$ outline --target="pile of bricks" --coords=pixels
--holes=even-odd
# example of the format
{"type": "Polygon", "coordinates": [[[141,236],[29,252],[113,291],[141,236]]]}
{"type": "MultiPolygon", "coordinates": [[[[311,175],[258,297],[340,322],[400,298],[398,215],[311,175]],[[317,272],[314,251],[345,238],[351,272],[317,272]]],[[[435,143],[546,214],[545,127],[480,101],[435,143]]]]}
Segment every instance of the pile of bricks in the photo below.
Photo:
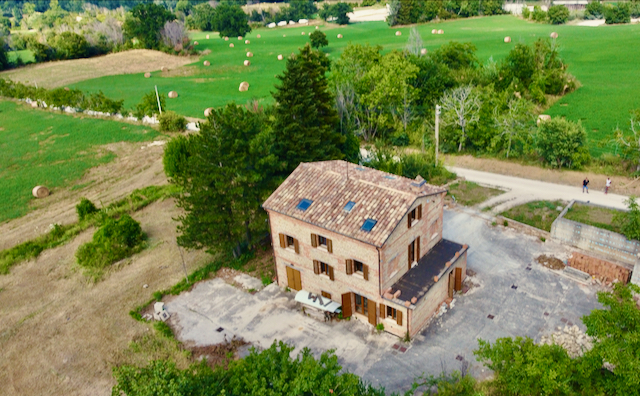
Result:
{"type": "Polygon", "coordinates": [[[610,283],[616,281],[625,284],[628,282],[631,271],[623,267],[607,261],[582,254],[574,252],[568,261],[569,266],[589,274],[604,283],[610,283]]]}
{"type": "Polygon", "coordinates": [[[574,326],[565,326],[564,329],[558,327],[557,331],[549,335],[541,337],[540,344],[543,345],[550,345],[555,344],[561,346],[566,350],[570,357],[574,358],[580,356],[585,352],[591,349],[593,345],[593,341],[591,337],[587,335],[578,328],[575,324],[574,326]]]}

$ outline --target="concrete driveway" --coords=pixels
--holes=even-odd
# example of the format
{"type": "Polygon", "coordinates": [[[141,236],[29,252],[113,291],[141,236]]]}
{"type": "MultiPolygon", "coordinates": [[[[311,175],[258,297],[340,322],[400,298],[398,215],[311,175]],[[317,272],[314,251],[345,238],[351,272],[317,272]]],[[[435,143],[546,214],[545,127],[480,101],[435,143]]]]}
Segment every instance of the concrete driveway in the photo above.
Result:
{"type": "Polygon", "coordinates": [[[235,334],[261,347],[268,347],[275,338],[292,343],[298,348],[308,347],[317,353],[334,348],[344,368],[359,375],[375,385],[383,386],[389,391],[407,390],[414,378],[424,373],[437,375],[444,369],[448,371],[460,368],[462,361],[468,361],[473,376],[482,377],[483,366],[476,362],[472,352],[477,346],[477,338],[492,341],[500,337],[528,336],[537,339],[570,322],[584,328],[579,318],[598,306],[594,289],[560,276],[534,262],[535,256],[545,253],[564,259],[571,253],[568,249],[553,242],[544,243],[534,238],[499,226],[494,228],[484,219],[468,211],[444,211],[444,238],[469,245],[468,268],[476,272],[473,281],[478,285],[465,295],[456,297],[454,308],[435,320],[408,345],[388,334],[373,334],[369,325],[354,320],[337,323],[326,323],[304,315],[293,301],[294,293],[285,293],[273,284],[254,295],[232,287],[217,279],[201,283],[190,292],[181,294],[166,304],[181,341],[199,344],[214,344],[235,334]],[[407,350],[403,352],[393,346],[404,346],[407,350]]]}

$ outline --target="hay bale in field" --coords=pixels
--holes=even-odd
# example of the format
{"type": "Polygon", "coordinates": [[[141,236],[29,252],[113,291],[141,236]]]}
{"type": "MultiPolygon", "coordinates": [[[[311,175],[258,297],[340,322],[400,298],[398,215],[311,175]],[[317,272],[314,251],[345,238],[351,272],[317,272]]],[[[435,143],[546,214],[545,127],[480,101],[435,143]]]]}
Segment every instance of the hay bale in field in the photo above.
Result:
{"type": "Polygon", "coordinates": [[[401,36],[402,34],[402,32],[400,31],[396,31],[395,34],[397,36],[401,36]]]}
{"type": "Polygon", "coordinates": [[[146,78],[150,78],[151,76],[150,72],[146,72],[145,74],[144,72],[144,77],[146,78]]]}
{"type": "Polygon", "coordinates": [[[433,34],[437,34],[437,29],[432,29],[431,33],[433,34]]]}
{"type": "Polygon", "coordinates": [[[283,55],[281,54],[280,53],[277,57],[277,58],[279,61],[283,60],[283,55]]]}
{"type": "Polygon", "coordinates": [[[44,198],[50,195],[50,193],[49,189],[43,186],[37,186],[32,189],[32,195],[37,198],[44,198]]]}
{"type": "Polygon", "coordinates": [[[556,39],[558,37],[558,33],[556,32],[552,32],[550,35],[551,38],[556,39]]]}
{"type": "Polygon", "coordinates": [[[230,48],[233,48],[234,46],[233,42],[232,44],[231,42],[229,45],[230,48]]]}
{"type": "Polygon", "coordinates": [[[541,122],[545,122],[551,120],[551,116],[549,115],[541,114],[540,116],[539,114],[537,121],[537,125],[540,125],[541,122]]]}
{"type": "Polygon", "coordinates": [[[247,52],[246,55],[248,57],[253,57],[253,53],[251,52],[247,52]]]}
{"type": "Polygon", "coordinates": [[[343,38],[343,35],[342,34],[338,34],[337,37],[339,39],[343,38]]]}
{"type": "Polygon", "coordinates": [[[204,116],[207,117],[210,115],[213,110],[213,108],[211,107],[204,110],[204,116]]]}
{"type": "Polygon", "coordinates": [[[242,92],[248,91],[249,87],[249,83],[245,81],[244,81],[240,84],[239,88],[239,91],[242,92]]]}
{"type": "Polygon", "coordinates": [[[238,36],[238,40],[242,40],[244,38],[242,36],[238,36]]]}
{"type": "Polygon", "coordinates": [[[225,35],[224,39],[225,41],[229,41],[229,37],[226,37],[225,35]]]}
{"type": "Polygon", "coordinates": [[[198,41],[194,41],[193,45],[195,46],[199,45],[198,41]]]}
{"type": "Polygon", "coordinates": [[[314,28],[317,30],[320,28],[317,26],[314,28]]]}
{"type": "Polygon", "coordinates": [[[286,34],[283,34],[283,37],[286,37],[286,34]]]}
{"type": "Polygon", "coordinates": [[[439,29],[437,33],[440,34],[444,34],[444,31],[441,29],[439,29]]]}
{"type": "Polygon", "coordinates": [[[302,33],[301,31],[301,35],[305,35],[305,34],[304,30],[302,33]]]}
{"type": "Polygon", "coordinates": [[[208,33],[206,36],[206,39],[210,39],[210,35],[208,33]]]}
{"type": "Polygon", "coordinates": [[[64,87],[65,92],[66,91],[70,91],[71,90],[67,87],[64,87]]]}
{"type": "Polygon", "coordinates": [[[210,61],[205,61],[203,62],[204,66],[210,66],[210,61]]]}
{"type": "Polygon", "coordinates": [[[511,41],[511,37],[507,36],[504,38],[504,42],[506,43],[510,43],[511,41]]]}
{"type": "Polygon", "coordinates": [[[175,91],[171,91],[168,93],[168,97],[171,98],[177,98],[178,96],[177,92],[175,91]]]}
{"type": "Polygon", "coordinates": [[[162,72],[167,72],[168,70],[168,68],[164,66],[162,66],[161,69],[162,72]]]}
{"type": "Polygon", "coordinates": [[[250,40],[245,40],[245,44],[250,44],[250,40]]]}
{"type": "Polygon", "coordinates": [[[244,62],[244,66],[250,66],[250,62],[249,60],[245,60],[244,62]]]}
{"type": "Polygon", "coordinates": [[[258,38],[261,38],[261,35],[259,34],[258,33],[256,37],[258,38]]]}
{"type": "Polygon", "coordinates": [[[427,50],[426,48],[422,48],[420,51],[421,56],[422,55],[426,55],[428,51],[427,50]]]}

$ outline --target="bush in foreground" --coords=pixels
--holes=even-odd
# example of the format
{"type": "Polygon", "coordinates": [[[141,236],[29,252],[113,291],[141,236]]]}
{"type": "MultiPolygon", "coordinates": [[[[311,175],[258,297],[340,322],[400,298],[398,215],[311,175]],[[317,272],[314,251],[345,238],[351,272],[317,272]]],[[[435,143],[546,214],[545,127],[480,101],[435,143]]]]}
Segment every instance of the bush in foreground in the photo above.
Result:
{"type": "Polygon", "coordinates": [[[98,212],[97,207],[93,203],[93,202],[86,198],[82,198],[80,202],[76,207],[76,211],[78,215],[80,221],[84,220],[92,214],[98,212]]]}
{"type": "Polygon", "coordinates": [[[187,122],[186,118],[172,111],[165,111],[158,117],[160,130],[162,132],[180,132],[186,129],[187,122]]]}
{"type": "Polygon", "coordinates": [[[562,118],[554,118],[540,124],[536,137],[536,148],[539,154],[547,165],[558,168],[579,168],[586,164],[590,159],[588,150],[586,147],[586,133],[580,122],[574,123],[562,118]]]}

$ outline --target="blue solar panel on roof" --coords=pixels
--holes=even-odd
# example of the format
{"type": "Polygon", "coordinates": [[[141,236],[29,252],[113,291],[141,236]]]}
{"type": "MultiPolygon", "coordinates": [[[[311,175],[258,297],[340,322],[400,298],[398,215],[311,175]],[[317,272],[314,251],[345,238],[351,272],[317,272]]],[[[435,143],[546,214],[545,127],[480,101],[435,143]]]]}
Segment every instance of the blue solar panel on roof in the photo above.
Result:
{"type": "Polygon", "coordinates": [[[362,167],[356,167],[355,169],[359,171],[365,171],[366,169],[362,167]]]}
{"type": "Polygon", "coordinates": [[[370,232],[376,224],[377,222],[377,220],[370,219],[366,219],[364,223],[361,228],[362,230],[366,232],[370,232]]]}
{"type": "Polygon", "coordinates": [[[344,209],[345,211],[350,212],[352,210],[356,203],[354,201],[350,201],[345,205],[344,209]]]}
{"type": "Polygon", "coordinates": [[[424,180],[419,183],[414,183],[416,182],[411,183],[412,186],[419,187],[424,186],[422,185],[426,184],[426,180],[424,180]]]}
{"type": "Polygon", "coordinates": [[[396,177],[388,175],[385,175],[384,178],[389,179],[396,179],[396,177]]]}
{"type": "Polygon", "coordinates": [[[314,202],[308,199],[302,199],[296,207],[298,209],[303,210],[301,211],[306,211],[310,206],[310,205],[314,202]]]}

